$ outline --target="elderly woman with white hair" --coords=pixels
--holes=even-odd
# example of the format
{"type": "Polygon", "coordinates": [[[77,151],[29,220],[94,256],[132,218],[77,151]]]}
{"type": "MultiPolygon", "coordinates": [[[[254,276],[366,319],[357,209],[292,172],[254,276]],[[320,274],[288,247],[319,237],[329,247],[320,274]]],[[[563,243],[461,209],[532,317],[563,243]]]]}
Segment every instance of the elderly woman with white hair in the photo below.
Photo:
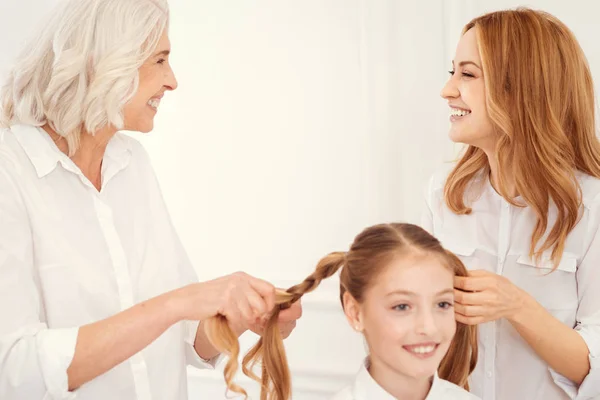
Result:
{"type": "MultiPolygon", "coordinates": [[[[169,63],[168,14],[167,0],[68,0],[60,7],[16,63],[2,91],[0,118],[0,296],[0,396],[1,400],[57,399],[112,400],[187,399],[186,364],[211,369],[218,354],[205,335],[201,321],[223,314],[239,335],[247,329],[260,333],[262,317],[273,308],[275,288],[269,283],[242,273],[238,273],[200,284],[173,227],[148,158],[141,145],[118,130],[150,131],[163,95],[178,85],[169,63]]],[[[279,324],[284,336],[289,335],[301,313],[300,305],[284,312],[279,324]]]]}

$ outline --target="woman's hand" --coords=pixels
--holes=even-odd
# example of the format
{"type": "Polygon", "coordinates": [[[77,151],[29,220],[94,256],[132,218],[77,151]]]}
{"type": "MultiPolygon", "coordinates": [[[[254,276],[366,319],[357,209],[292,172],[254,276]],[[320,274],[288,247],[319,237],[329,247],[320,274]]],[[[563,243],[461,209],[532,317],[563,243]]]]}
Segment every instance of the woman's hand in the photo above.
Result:
{"type": "Polygon", "coordinates": [[[227,318],[232,328],[239,333],[258,323],[271,312],[275,304],[275,287],[266,281],[253,277],[241,271],[206,282],[191,284],[175,291],[175,308],[180,320],[205,320],[216,315],[222,315],[227,318]]]}
{"type": "MultiPolygon", "coordinates": [[[[301,302],[300,300],[294,303],[293,303],[291,307],[287,309],[281,311],[278,318],[278,324],[280,333],[283,339],[286,339],[292,332],[296,326],[296,322],[302,315],[302,309],[301,302]]],[[[255,333],[262,336],[264,330],[265,324],[268,321],[265,319],[257,323],[250,325],[249,328],[251,330],[255,333]]]]}
{"type": "Polygon", "coordinates": [[[533,299],[527,293],[515,285],[505,277],[483,270],[469,271],[469,277],[455,277],[454,283],[455,291],[455,312],[457,321],[469,325],[473,325],[505,318],[509,320],[513,320],[523,308],[524,304],[533,299]]]}

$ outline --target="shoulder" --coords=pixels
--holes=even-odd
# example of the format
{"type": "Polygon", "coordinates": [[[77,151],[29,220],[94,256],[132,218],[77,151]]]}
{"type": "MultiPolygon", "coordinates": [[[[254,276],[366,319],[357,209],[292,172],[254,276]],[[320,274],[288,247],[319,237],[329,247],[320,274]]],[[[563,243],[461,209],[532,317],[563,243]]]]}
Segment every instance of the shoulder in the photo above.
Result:
{"type": "Polygon", "coordinates": [[[139,140],[126,134],[121,132],[117,132],[114,138],[119,144],[119,145],[131,152],[132,155],[136,158],[148,158],[148,154],[144,147],[139,140]]]}
{"type": "Polygon", "coordinates": [[[598,209],[600,206],[600,179],[579,171],[575,174],[582,191],[582,198],[583,206],[588,209],[598,209]]]}
{"type": "Polygon", "coordinates": [[[3,211],[10,209],[13,214],[18,209],[24,209],[22,188],[25,181],[29,181],[33,179],[33,173],[27,167],[27,158],[17,141],[13,132],[8,128],[0,128],[0,206],[3,211]]]}
{"type": "Polygon", "coordinates": [[[446,163],[436,169],[434,173],[429,178],[423,190],[425,201],[428,207],[435,215],[443,212],[443,207],[445,203],[444,198],[444,190],[446,181],[457,163],[453,162],[451,163],[446,163]]]}
{"type": "Polygon", "coordinates": [[[143,144],[138,139],[118,131],[113,138],[115,153],[119,154],[118,158],[123,154],[128,154],[129,162],[127,163],[128,169],[135,172],[136,179],[147,178],[154,179],[154,169],[149,155],[143,144]]]}
{"type": "Polygon", "coordinates": [[[436,169],[434,173],[430,177],[428,183],[427,189],[429,193],[434,193],[438,191],[443,191],[446,181],[448,177],[456,165],[456,162],[452,162],[450,163],[446,163],[436,169]]]}
{"type": "Polygon", "coordinates": [[[440,397],[446,400],[480,400],[480,398],[476,396],[462,388],[448,381],[440,379],[439,381],[441,389],[441,393],[443,393],[443,397],[440,397]]]}
{"type": "Polygon", "coordinates": [[[330,400],[351,400],[353,399],[352,392],[352,386],[348,386],[337,392],[332,398],[331,396],[330,400]]]}
{"type": "Polygon", "coordinates": [[[17,181],[34,177],[34,170],[33,165],[25,152],[16,135],[15,128],[20,134],[24,130],[33,129],[37,129],[32,126],[18,126],[20,127],[0,128],[0,172],[6,177],[10,176],[17,181]]]}
{"type": "Polygon", "coordinates": [[[11,165],[15,166],[19,164],[23,152],[15,136],[15,133],[9,128],[0,128],[0,163],[4,165],[11,165]]]}

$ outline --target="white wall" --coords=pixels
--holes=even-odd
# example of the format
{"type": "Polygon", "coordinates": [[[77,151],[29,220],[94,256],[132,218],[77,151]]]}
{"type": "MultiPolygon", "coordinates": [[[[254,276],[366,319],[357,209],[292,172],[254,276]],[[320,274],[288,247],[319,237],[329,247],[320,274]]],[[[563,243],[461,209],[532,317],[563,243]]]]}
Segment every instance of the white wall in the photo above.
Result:
{"type": "MultiPolygon", "coordinates": [[[[172,40],[180,90],[167,98],[159,123],[160,133],[153,136],[156,164],[173,208],[173,215],[202,279],[243,269],[285,287],[298,282],[311,272],[319,258],[332,250],[346,249],[355,235],[364,227],[382,221],[418,219],[423,181],[440,161],[451,158],[452,147],[445,137],[447,110],[438,93],[447,76],[441,49],[442,25],[429,26],[429,20],[442,21],[441,0],[434,6],[420,2],[354,0],[264,1],[231,5],[213,1],[173,1],[172,40]]],[[[287,345],[295,386],[294,399],[324,399],[352,378],[364,354],[362,340],[347,327],[338,304],[338,289],[332,280],[317,294],[304,297],[305,314],[287,345]]],[[[221,375],[194,371],[192,393],[201,397],[209,380],[215,389],[208,398],[222,396],[221,375]]],[[[255,341],[252,334],[245,341],[255,341]]]]}
{"type": "MultiPolygon", "coordinates": [[[[155,132],[141,139],[150,152],[176,225],[202,280],[243,269],[285,287],[298,282],[311,272],[319,258],[328,252],[345,248],[364,226],[383,221],[418,221],[423,183],[436,167],[454,156],[454,146],[447,140],[447,106],[439,97],[462,26],[481,12],[518,5],[515,1],[435,0],[422,1],[378,0],[265,0],[245,1],[171,0],[173,63],[181,88],[166,96],[158,115],[155,132]]],[[[323,399],[350,380],[364,352],[362,340],[347,327],[338,304],[337,282],[333,280],[303,300],[304,314],[291,338],[285,341],[294,378],[294,399],[323,399]]],[[[0,43],[0,77],[39,18],[58,0],[0,0],[0,37],[11,38],[0,43]]],[[[587,1],[538,0],[526,4],[548,10],[564,20],[580,39],[598,82],[600,78],[600,48],[593,44],[600,30],[594,19],[600,10],[598,3],[587,1]]],[[[223,399],[222,376],[216,371],[190,371],[190,398],[223,399]]],[[[257,339],[251,333],[242,338],[246,348],[257,339]]]]}

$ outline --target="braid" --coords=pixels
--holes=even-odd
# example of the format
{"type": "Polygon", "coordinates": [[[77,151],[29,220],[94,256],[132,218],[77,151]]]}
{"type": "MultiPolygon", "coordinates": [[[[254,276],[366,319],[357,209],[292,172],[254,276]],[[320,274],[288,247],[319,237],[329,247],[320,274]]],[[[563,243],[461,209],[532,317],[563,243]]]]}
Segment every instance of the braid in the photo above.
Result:
{"type": "Polygon", "coordinates": [[[280,305],[280,309],[288,308],[305,294],[311,292],[317,288],[321,282],[323,280],[330,277],[336,273],[343,264],[345,260],[346,253],[342,252],[333,252],[323,258],[316,267],[315,271],[302,282],[287,289],[285,292],[290,295],[289,300],[280,305]]]}
{"type": "MultiPolygon", "coordinates": [[[[282,337],[277,324],[280,311],[289,308],[305,294],[311,292],[317,288],[322,280],[334,275],[345,262],[345,252],[334,252],[321,259],[314,272],[299,284],[295,285],[284,291],[279,289],[276,293],[276,302],[278,306],[274,308],[267,323],[262,336],[255,346],[247,353],[242,362],[242,370],[245,375],[261,384],[261,400],[291,400],[291,378],[282,337]],[[261,378],[257,376],[252,369],[258,364],[262,364],[261,378]]],[[[247,398],[246,392],[232,381],[238,367],[239,343],[235,338],[225,318],[221,316],[216,316],[206,321],[205,330],[210,341],[216,349],[228,355],[229,359],[226,365],[224,375],[228,390],[242,394],[247,398]]]]}

